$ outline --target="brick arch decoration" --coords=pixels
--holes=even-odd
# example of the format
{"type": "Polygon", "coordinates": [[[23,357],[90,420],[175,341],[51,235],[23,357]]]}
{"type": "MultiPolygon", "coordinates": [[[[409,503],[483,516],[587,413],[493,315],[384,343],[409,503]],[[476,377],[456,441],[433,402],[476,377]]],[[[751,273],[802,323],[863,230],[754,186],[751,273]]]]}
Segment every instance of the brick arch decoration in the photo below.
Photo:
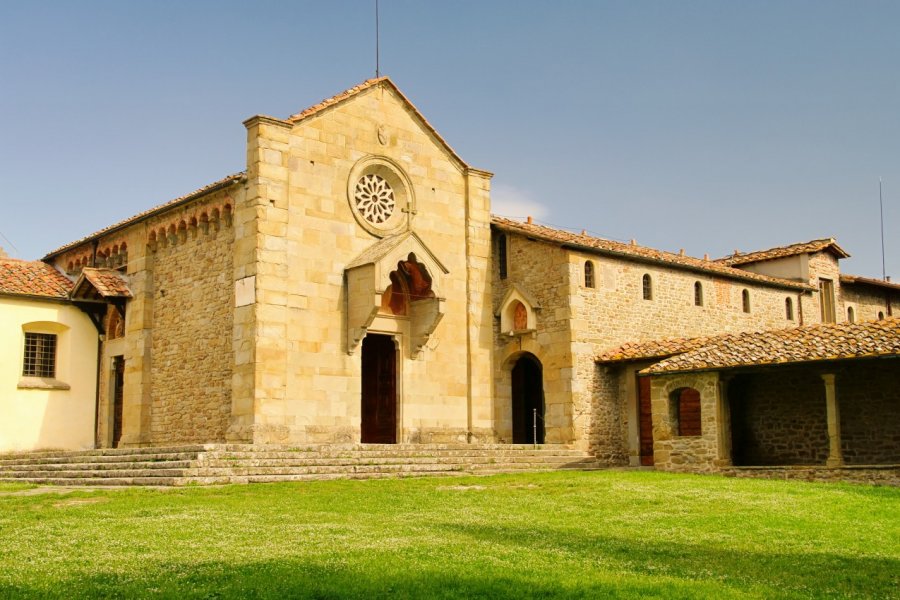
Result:
{"type": "Polygon", "coordinates": [[[219,231],[224,227],[230,227],[233,222],[233,201],[229,195],[217,201],[196,206],[192,210],[181,212],[161,222],[155,224],[147,231],[147,248],[155,253],[158,249],[183,243],[188,239],[194,239],[201,235],[213,234],[219,231]]]}

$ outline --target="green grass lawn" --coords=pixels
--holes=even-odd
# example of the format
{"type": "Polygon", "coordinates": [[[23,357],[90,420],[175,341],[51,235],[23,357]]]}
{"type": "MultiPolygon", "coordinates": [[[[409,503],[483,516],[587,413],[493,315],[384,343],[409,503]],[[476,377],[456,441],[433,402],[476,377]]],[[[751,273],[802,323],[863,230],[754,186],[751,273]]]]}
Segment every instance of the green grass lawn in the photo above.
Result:
{"type": "Polygon", "coordinates": [[[163,490],[137,489],[22,495],[22,486],[0,486],[0,597],[343,598],[574,598],[716,598],[895,597],[900,594],[900,489],[746,480],[641,472],[608,471],[457,478],[325,482],[163,490]]]}

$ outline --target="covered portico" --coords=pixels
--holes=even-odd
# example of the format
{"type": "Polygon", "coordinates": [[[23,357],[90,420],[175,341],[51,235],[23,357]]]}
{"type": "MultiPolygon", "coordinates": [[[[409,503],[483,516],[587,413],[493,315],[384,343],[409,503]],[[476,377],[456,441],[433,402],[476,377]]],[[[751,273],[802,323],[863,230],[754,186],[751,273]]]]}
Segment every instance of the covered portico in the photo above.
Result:
{"type": "Polygon", "coordinates": [[[650,378],[654,462],[657,468],[669,470],[711,471],[741,467],[807,467],[834,468],[900,464],[900,319],[888,319],[880,321],[807,326],[776,331],[740,334],[706,339],[699,347],[677,354],[639,371],[641,376],[650,378]]]}

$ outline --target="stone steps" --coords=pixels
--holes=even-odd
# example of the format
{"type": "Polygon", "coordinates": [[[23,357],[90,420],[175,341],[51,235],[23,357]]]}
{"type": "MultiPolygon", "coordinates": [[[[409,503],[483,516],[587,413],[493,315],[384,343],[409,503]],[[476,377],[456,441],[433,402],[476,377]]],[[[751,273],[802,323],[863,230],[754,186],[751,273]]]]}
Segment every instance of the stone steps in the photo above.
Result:
{"type": "Polygon", "coordinates": [[[600,468],[595,458],[584,452],[563,446],[544,446],[487,444],[381,445],[355,444],[290,447],[282,446],[252,446],[244,444],[208,444],[195,446],[80,451],[74,452],[51,451],[0,455],[0,481],[30,482],[53,485],[106,486],[144,485],[161,486],[319,480],[451,475],[560,470],[592,470],[600,468]]]}

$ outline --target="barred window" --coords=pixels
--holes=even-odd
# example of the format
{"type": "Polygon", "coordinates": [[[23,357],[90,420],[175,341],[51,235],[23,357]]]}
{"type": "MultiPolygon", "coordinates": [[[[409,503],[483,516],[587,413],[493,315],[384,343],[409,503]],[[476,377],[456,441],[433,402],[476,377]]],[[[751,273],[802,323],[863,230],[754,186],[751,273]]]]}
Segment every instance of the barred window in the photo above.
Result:
{"type": "Polygon", "coordinates": [[[644,300],[652,300],[653,296],[652,285],[652,280],[650,274],[644,274],[642,280],[642,291],[644,300]]]}
{"type": "Polygon", "coordinates": [[[507,276],[507,242],[506,237],[503,233],[498,236],[498,251],[499,273],[499,277],[504,280],[507,276]]]}
{"type": "Polygon", "coordinates": [[[594,269],[592,261],[586,261],[584,267],[584,281],[585,287],[590,288],[595,288],[594,277],[594,269]]]}
{"type": "Polygon", "coordinates": [[[22,376],[55,378],[55,371],[57,336],[53,334],[34,333],[26,332],[22,376]]]}
{"type": "Polygon", "coordinates": [[[792,299],[789,297],[785,299],[785,315],[787,320],[793,320],[794,318],[793,306],[792,299]]]}
{"type": "Polygon", "coordinates": [[[742,292],[742,308],[743,312],[747,313],[751,313],[750,293],[746,288],[742,292]]]}
{"type": "Polygon", "coordinates": [[[694,304],[697,306],[703,306],[703,290],[702,285],[698,280],[694,285],[694,304]]]}

